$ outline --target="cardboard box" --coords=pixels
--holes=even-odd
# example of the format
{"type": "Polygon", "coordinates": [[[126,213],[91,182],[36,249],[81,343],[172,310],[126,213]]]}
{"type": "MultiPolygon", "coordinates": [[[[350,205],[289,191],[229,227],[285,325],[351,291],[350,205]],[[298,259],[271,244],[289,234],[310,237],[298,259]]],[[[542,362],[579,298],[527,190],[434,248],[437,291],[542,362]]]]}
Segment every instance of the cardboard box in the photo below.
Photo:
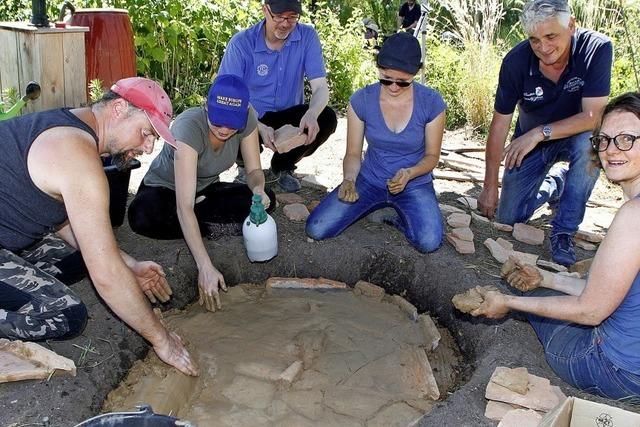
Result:
{"type": "Polygon", "coordinates": [[[542,420],[539,425],[545,427],[581,427],[585,426],[604,427],[640,427],[640,414],[631,412],[604,404],[597,403],[573,397],[569,397],[561,404],[549,412],[542,420]]]}

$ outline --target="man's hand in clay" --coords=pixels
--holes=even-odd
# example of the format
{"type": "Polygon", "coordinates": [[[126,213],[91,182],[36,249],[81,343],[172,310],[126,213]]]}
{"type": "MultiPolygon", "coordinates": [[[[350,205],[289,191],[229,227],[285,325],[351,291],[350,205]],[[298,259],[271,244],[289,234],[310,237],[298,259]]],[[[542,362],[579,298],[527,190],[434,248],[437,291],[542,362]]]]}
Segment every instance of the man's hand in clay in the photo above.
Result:
{"type": "Polygon", "coordinates": [[[340,186],[339,190],[338,197],[342,202],[352,203],[356,202],[359,198],[355,185],[354,181],[345,179],[340,186]]]}
{"type": "Polygon", "coordinates": [[[502,277],[513,287],[523,292],[530,291],[539,287],[542,282],[543,278],[541,274],[535,266],[524,264],[510,257],[504,264],[501,270],[502,277]]]}
{"type": "Polygon", "coordinates": [[[166,363],[174,367],[187,375],[194,376],[198,376],[199,374],[198,369],[184,345],[181,338],[177,334],[165,330],[167,335],[158,343],[153,346],[154,350],[160,359],[166,363]]]}
{"type": "Polygon", "coordinates": [[[489,187],[485,183],[485,185],[477,200],[478,209],[481,213],[483,215],[490,219],[494,217],[496,208],[498,204],[498,192],[497,185],[489,187]]]}
{"type": "Polygon", "coordinates": [[[506,297],[497,290],[485,289],[478,287],[477,290],[483,296],[483,301],[480,307],[470,312],[471,315],[475,317],[479,316],[483,316],[494,319],[498,319],[503,317],[510,311],[506,303],[506,297]]]}
{"type": "Polygon", "coordinates": [[[264,145],[268,148],[275,152],[276,152],[275,141],[275,132],[273,128],[258,122],[258,131],[261,139],[264,145]]]}
{"type": "Polygon", "coordinates": [[[216,268],[212,266],[205,268],[199,271],[198,279],[199,299],[199,304],[204,306],[206,310],[214,312],[218,309],[221,309],[221,303],[219,289],[220,288],[226,292],[227,288],[223,276],[216,268]]]}
{"type": "Polygon", "coordinates": [[[131,269],[140,287],[147,297],[152,303],[156,303],[158,301],[165,302],[169,300],[172,293],[172,291],[165,277],[165,274],[161,266],[152,261],[144,261],[140,262],[136,262],[131,269]]]}
{"type": "Polygon", "coordinates": [[[311,144],[315,139],[319,131],[319,127],[316,115],[311,110],[307,110],[307,111],[302,118],[299,124],[299,128],[303,133],[306,128],[307,130],[307,134],[306,145],[311,144]]]}
{"type": "Polygon", "coordinates": [[[410,170],[407,168],[403,168],[398,170],[395,175],[392,179],[387,181],[388,190],[392,194],[398,194],[403,191],[410,178],[410,170]]]}

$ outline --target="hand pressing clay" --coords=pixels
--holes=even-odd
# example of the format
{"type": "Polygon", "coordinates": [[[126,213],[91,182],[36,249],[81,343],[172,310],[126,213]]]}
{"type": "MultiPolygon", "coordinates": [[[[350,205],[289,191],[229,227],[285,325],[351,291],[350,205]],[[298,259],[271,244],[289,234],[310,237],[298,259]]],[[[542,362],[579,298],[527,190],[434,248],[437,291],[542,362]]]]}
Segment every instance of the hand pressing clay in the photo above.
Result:
{"type": "Polygon", "coordinates": [[[542,282],[543,278],[537,267],[522,263],[512,257],[510,257],[503,265],[501,271],[501,276],[513,287],[523,292],[530,291],[539,287],[542,282]]]}
{"type": "Polygon", "coordinates": [[[300,133],[300,128],[288,124],[281,127],[275,131],[275,145],[278,153],[285,153],[301,145],[305,144],[307,135],[303,133],[300,133]]]}
{"type": "Polygon", "coordinates": [[[452,298],[452,302],[458,310],[464,313],[468,313],[480,307],[484,300],[484,294],[489,291],[499,291],[495,286],[477,286],[472,288],[461,294],[457,294],[452,298]]]}

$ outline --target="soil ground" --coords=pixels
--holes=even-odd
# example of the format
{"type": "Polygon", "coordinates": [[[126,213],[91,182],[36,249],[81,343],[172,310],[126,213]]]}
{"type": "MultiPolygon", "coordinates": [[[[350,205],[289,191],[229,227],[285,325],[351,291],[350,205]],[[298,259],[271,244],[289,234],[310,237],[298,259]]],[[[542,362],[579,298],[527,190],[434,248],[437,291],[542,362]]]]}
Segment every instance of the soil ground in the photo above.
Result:
{"type": "MultiPolygon", "coordinates": [[[[499,280],[499,266],[482,244],[487,237],[502,237],[514,241],[509,234],[496,231],[482,223],[474,222],[476,254],[460,256],[446,241],[438,251],[424,255],[414,250],[399,232],[388,226],[362,220],[336,238],[321,242],[309,241],[304,233],[304,224],[288,221],[280,207],[273,213],[279,228],[279,256],[266,264],[251,264],[245,256],[241,237],[226,237],[206,243],[215,264],[225,276],[227,284],[260,283],[272,276],[323,277],[343,281],[352,286],[361,279],[383,286],[388,294],[400,294],[413,303],[420,312],[428,312],[443,326],[450,330],[465,358],[460,382],[419,424],[426,426],[466,426],[495,425],[483,416],[485,406],[484,391],[488,380],[496,366],[525,366],[531,373],[548,378],[567,394],[619,406],[619,404],[583,394],[562,382],[546,364],[540,344],[530,326],[517,313],[498,321],[472,318],[456,311],[450,302],[452,296],[478,284],[493,284],[508,293],[507,286],[499,280]]],[[[90,317],[87,327],[81,336],[68,341],[51,341],[44,344],[61,355],[74,359],[78,367],[77,377],[53,377],[48,380],[0,384],[0,426],[71,426],[98,413],[107,394],[120,382],[136,360],[144,356],[149,348],[141,338],[115,317],[99,298],[89,280],[85,279],[72,286],[88,306],[90,317]]],[[[195,300],[197,269],[183,240],[157,241],[134,235],[126,223],[114,231],[122,248],[138,259],[151,259],[163,265],[174,291],[173,298],[160,309],[183,308],[195,300]]],[[[341,119],[337,133],[311,158],[301,161],[298,173],[315,174],[319,181],[331,189],[341,181],[346,129],[345,120],[341,119]]],[[[440,202],[456,205],[456,199],[462,195],[477,197],[481,189],[479,184],[435,180],[440,202]]],[[[589,205],[582,229],[605,231],[616,210],[589,205]]],[[[591,200],[619,206],[622,202],[621,192],[601,177],[591,200]]],[[[446,133],[444,146],[482,146],[482,142],[460,131],[446,133]]],[[[517,250],[541,254],[542,259],[550,259],[547,246],[532,246],[513,241],[517,250]]],[[[131,190],[135,191],[152,156],[143,156],[143,167],[132,172],[131,190]]],[[[543,209],[532,222],[547,231],[550,211],[543,209]]],[[[301,193],[307,202],[320,199],[324,193],[304,188],[301,193]]],[[[591,258],[595,253],[577,249],[579,259],[591,258]]],[[[231,180],[235,171],[231,171],[222,178],[231,180]]],[[[224,309],[215,316],[224,316],[224,309]]]]}

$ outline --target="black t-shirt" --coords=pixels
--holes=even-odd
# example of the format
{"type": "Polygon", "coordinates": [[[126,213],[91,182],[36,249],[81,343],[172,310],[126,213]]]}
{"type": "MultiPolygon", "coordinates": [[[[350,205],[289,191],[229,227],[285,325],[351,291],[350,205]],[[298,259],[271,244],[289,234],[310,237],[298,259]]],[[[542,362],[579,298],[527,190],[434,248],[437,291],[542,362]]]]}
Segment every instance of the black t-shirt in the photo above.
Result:
{"type": "Polygon", "coordinates": [[[402,23],[402,28],[407,28],[415,22],[419,20],[421,12],[420,9],[420,5],[416,2],[411,10],[407,2],[402,4],[402,5],[399,11],[399,16],[403,18],[402,23]]]}

